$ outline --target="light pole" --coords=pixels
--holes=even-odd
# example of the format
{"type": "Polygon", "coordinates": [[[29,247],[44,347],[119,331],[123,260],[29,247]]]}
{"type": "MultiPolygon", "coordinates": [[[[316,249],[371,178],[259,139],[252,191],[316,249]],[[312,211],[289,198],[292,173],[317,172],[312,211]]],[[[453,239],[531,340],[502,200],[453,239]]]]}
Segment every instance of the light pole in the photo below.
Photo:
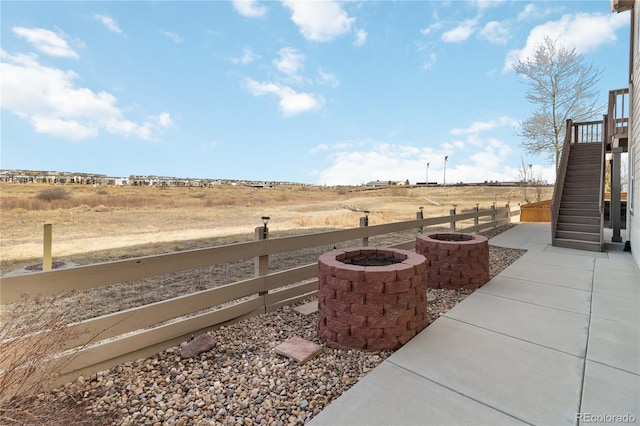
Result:
{"type": "Polygon", "coordinates": [[[263,222],[263,239],[267,239],[268,237],[268,229],[267,225],[270,218],[269,216],[262,216],[261,218],[263,222]]]}
{"type": "Polygon", "coordinates": [[[429,187],[428,186],[429,180],[428,181],[428,176],[430,163],[427,163],[426,168],[426,179],[425,186],[429,187]]]}
{"type": "Polygon", "coordinates": [[[448,156],[445,156],[444,159],[444,165],[443,182],[443,186],[446,186],[446,165],[448,160],[448,156]]]}

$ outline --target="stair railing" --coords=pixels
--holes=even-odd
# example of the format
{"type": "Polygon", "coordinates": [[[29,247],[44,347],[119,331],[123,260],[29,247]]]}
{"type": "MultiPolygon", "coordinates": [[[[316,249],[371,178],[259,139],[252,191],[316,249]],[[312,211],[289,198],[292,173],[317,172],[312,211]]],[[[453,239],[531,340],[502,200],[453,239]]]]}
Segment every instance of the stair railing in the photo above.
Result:
{"type": "MultiPolygon", "coordinates": [[[[604,126],[602,137],[601,150],[601,159],[600,163],[601,167],[600,180],[599,205],[600,219],[600,251],[603,251],[604,247],[604,217],[605,203],[604,199],[605,181],[605,169],[607,142],[609,139],[609,126],[604,126]]],[[[603,115],[603,123],[608,123],[608,115],[603,115]]]]}
{"type": "Polygon", "coordinates": [[[629,98],[629,88],[619,89],[609,91],[608,115],[607,126],[608,135],[612,137],[618,136],[623,137],[627,137],[628,133],[630,107],[629,98]]]}
{"type": "Polygon", "coordinates": [[[573,123],[574,129],[574,134],[573,143],[602,143],[603,139],[604,121],[589,121],[587,122],[579,122],[573,123]]]}
{"type": "Polygon", "coordinates": [[[555,184],[551,207],[551,222],[552,227],[551,231],[552,245],[555,245],[556,230],[561,200],[568,163],[568,160],[570,147],[574,140],[577,139],[577,135],[574,131],[573,121],[569,118],[566,123],[565,139],[556,174],[556,182],[555,184]]]}

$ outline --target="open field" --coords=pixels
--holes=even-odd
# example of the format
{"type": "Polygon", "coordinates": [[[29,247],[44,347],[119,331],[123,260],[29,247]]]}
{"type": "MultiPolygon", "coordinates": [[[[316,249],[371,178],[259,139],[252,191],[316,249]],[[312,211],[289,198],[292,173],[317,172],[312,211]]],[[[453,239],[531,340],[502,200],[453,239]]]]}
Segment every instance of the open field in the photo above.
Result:
{"type": "MultiPolygon", "coordinates": [[[[469,186],[465,187],[394,187],[371,190],[360,188],[333,189],[309,186],[285,186],[272,189],[225,185],[209,188],[105,187],[37,184],[4,184],[0,185],[0,265],[2,274],[41,261],[44,223],[53,223],[53,259],[83,264],[249,240],[253,239],[254,228],[262,224],[261,216],[270,216],[269,228],[272,237],[276,236],[316,232],[321,230],[356,227],[364,209],[370,211],[370,225],[414,219],[420,206],[424,207],[424,217],[446,216],[455,204],[458,212],[472,210],[478,202],[481,209],[490,207],[494,202],[498,205],[523,203],[525,199],[524,187],[469,186]],[[65,192],[57,199],[42,199],[42,193],[52,189],[65,192]]],[[[551,199],[552,188],[528,188],[528,199],[551,199]]]]}

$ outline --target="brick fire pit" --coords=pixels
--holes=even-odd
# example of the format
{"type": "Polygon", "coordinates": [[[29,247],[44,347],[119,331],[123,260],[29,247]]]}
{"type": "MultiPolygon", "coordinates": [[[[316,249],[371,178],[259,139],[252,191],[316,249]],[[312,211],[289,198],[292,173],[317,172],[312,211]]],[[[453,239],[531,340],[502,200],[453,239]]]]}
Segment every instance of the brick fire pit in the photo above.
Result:
{"type": "Polygon", "coordinates": [[[450,232],[419,234],[416,241],[416,252],[422,254],[427,260],[427,278],[431,288],[456,289],[473,289],[483,286],[489,279],[489,253],[488,238],[479,235],[450,232]]]}
{"type": "Polygon", "coordinates": [[[318,267],[319,288],[318,293],[319,335],[328,347],[339,349],[387,350],[399,348],[427,326],[427,316],[426,295],[427,290],[426,269],[426,259],[421,255],[404,250],[385,248],[353,247],[333,251],[320,256],[318,267]]]}

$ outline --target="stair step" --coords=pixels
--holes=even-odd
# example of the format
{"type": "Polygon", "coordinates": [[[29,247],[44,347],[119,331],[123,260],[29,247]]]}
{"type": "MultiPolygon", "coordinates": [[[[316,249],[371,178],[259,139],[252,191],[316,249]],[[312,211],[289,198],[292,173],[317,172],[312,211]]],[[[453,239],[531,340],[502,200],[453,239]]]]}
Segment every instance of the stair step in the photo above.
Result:
{"type": "Polygon", "coordinates": [[[577,216],[559,214],[557,222],[558,225],[563,224],[576,224],[593,225],[600,226],[600,216],[594,217],[596,216],[577,216]]]}
{"type": "Polygon", "coordinates": [[[599,224],[590,224],[572,223],[568,223],[558,222],[556,225],[556,231],[565,231],[578,232],[595,233],[600,234],[600,228],[599,224]]]}
{"type": "Polygon", "coordinates": [[[602,247],[601,243],[597,242],[580,241],[568,239],[556,238],[554,242],[554,246],[575,249],[583,250],[600,252],[602,251],[602,247]]]}
{"type": "Polygon", "coordinates": [[[563,198],[565,195],[574,196],[597,196],[599,199],[599,188],[588,187],[580,188],[581,187],[567,188],[566,185],[563,189],[563,198]]]}
{"type": "Polygon", "coordinates": [[[561,215],[574,216],[591,217],[595,217],[600,218],[600,212],[597,210],[592,210],[572,209],[560,208],[559,213],[561,215]]]}
{"type": "Polygon", "coordinates": [[[598,158],[596,161],[588,161],[590,162],[582,161],[578,161],[572,162],[571,160],[568,164],[568,170],[586,170],[590,171],[599,170],[600,168],[600,162],[598,158]]]}
{"type": "Polygon", "coordinates": [[[601,143],[597,142],[599,143],[580,143],[571,145],[571,150],[579,150],[583,151],[594,150],[600,151],[601,149],[601,143]]]}
{"type": "Polygon", "coordinates": [[[600,233],[590,233],[571,231],[556,231],[556,238],[571,240],[579,241],[598,242],[600,241],[600,233]]]}
{"type": "Polygon", "coordinates": [[[590,194],[586,193],[584,194],[563,194],[561,199],[561,203],[565,202],[573,203],[577,202],[582,203],[594,203],[599,204],[599,196],[596,194],[590,194]]]}
{"type": "Polygon", "coordinates": [[[565,178],[565,185],[572,181],[576,181],[594,183],[598,183],[600,180],[600,175],[596,173],[596,174],[589,172],[575,172],[567,171],[565,178]]]}
{"type": "Polygon", "coordinates": [[[560,205],[560,209],[570,209],[591,210],[599,210],[599,202],[570,202],[566,201],[562,197],[560,205]]]}
{"type": "Polygon", "coordinates": [[[587,189],[593,192],[600,190],[600,182],[598,181],[589,182],[582,180],[575,179],[577,180],[565,180],[563,188],[572,189],[587,189]]]}

